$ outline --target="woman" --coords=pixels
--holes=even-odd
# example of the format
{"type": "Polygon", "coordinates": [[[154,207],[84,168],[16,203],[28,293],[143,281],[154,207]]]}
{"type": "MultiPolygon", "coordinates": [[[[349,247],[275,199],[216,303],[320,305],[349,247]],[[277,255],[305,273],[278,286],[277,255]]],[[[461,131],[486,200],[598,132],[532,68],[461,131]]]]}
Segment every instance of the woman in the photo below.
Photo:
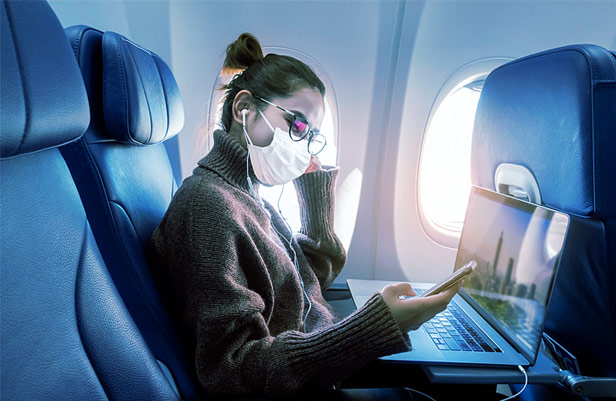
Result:
{"type": "Polygon", "coordinates": [[[362,365],[380,356],[408,350],[411,346],[406,331],[417,327],[444,309],[459,287],[429,298],[399,299],[401,295],[415,296],[409,284],[390,285],[372,296],[364,306],[342,321],[321,296],[342,269],[347,256],[333,229],[334,191],[338,168],[322,167],[316,155],[323,145],[318,132],[324,112],[324,85],[307,65],[291,57],[271,54],[264,57],[259,43],[251,34],[242,34],[227,50],[224,68],[244,70],[227,85],[220,130],[214,132],[214,146],[176,193],[166,214],[153,236],[151,257],[154,273],[192,355],[200,382],[209,392],[288,394],[303,389],[329,389],[362,365]],[[275,209],[259,197],[259,184],[275,185],[291,181],[296,186],[301,212],[302,230],[293,235],[275,209]]]}

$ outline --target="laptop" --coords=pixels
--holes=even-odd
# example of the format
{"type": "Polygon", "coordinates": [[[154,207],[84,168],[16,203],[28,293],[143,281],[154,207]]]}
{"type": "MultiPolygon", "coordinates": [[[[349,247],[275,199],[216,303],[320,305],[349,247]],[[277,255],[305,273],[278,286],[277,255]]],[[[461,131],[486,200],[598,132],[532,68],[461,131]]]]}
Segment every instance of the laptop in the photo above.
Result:
{"type": "MultiPolygon", "coordinates": [[[[470,261],[475,260],[477,265],[473,273],[465,278],[464,286],[452,300],[447,309],[409,334],[413,350],[380,358],[386,360],[438,364],[491,365],[508,366],[534,366],[538,353],[550,299],[569,223],[569,216],[557,211],[474,186],[471,191],[454,267],[454,271],[470,261]]],[[[355,303],[358,308],[374,293],[390,282],[348,279],[348,284],[355,303]]],[[[410,283],[419,295],[432,285],[424,283],[410,283]]]]}

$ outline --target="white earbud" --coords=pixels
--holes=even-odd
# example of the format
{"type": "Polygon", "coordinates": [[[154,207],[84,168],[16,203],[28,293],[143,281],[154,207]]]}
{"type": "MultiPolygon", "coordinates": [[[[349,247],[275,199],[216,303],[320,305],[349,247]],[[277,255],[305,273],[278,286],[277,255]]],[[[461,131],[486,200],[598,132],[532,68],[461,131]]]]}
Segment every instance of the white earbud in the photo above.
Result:
{"type": "MultiPolygon", "coordinates": [[[[249,174],[249,167],[248,163],[250,154],[250,151],[248,151],[248,155],[246,161],[246,175],[249,188],[249,190],[252,196],[256,199],[256,195],[253,186],[252,181],[249,174]]],[[[243,123],[243,130],[248,143],[248,136],[246,130],[246,114],[250,111],[247,109],[242,109],[241,112],[243,123]]]]}

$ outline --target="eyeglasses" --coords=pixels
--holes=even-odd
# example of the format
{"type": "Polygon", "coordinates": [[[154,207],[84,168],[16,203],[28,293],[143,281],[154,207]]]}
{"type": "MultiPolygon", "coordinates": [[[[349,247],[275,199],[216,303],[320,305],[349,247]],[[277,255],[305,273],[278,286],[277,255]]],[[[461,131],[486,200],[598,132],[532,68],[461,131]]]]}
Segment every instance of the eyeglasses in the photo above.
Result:
{"type": "Polygon", "coordinates": [[[307,139],[308,143],[307,147],[309,153],[316,156],[318,154],[324,149],[327,143],[325,136],[321,134],[318,130],[312,130],[309,123],[305,118],[285,109],[284,108],[262,98],[253,95],[255,98],[273,106],[286,113],[293,116],[294,119],[289,128],[289,133],[290,137],[293,141],[298,142],[307,139]]]}

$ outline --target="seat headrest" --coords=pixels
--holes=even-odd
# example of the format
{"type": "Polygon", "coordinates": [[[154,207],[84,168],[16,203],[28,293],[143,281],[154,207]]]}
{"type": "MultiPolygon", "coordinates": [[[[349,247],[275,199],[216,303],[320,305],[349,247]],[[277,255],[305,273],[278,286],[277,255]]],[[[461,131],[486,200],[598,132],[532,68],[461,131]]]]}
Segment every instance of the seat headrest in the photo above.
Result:
{"type": "Polygon", "coordinates": [[[104,32],[102,41],[103,63],[103,104],[105,125],[112,139],[128,144],[137,145],[147,145],[159,143],[175,135],[182,129],[184,122],[184,112],[178,87],[171,71],[165,62],[157,55],[141,47],[115,32],[104,32]]]}
{"type": "Polygon", "coordinates": [[[616,124],[616,111],[614,107],[616,95],[616,60],[613,53],[599,46],[591,45],[571,45],[534,54],[508,63],[494,70],[485,81],[476,113],[472,143],[471,173],[473,183],[493,190],[496,169],[503,163],[520,164],[533,173],[539,186],[543,202],[549,206],[584,216],[602,214],[602,205],[613,202],[612,195],[604,189],[612,186],[608,176],[612,155],[601,151],[602,147],[608,149],[607,141],[612,141],[616,124]]]}
{"type": "Polygon", "coordinates": [[[1,110],[0,158],[6,158],[55,147],[79,138],[87,130],[90,119],[88,99],[80,71],[63,29],[55,14],[45,1],[16,1],[2,1],[0,6],[1,20],[1,110]]]}

